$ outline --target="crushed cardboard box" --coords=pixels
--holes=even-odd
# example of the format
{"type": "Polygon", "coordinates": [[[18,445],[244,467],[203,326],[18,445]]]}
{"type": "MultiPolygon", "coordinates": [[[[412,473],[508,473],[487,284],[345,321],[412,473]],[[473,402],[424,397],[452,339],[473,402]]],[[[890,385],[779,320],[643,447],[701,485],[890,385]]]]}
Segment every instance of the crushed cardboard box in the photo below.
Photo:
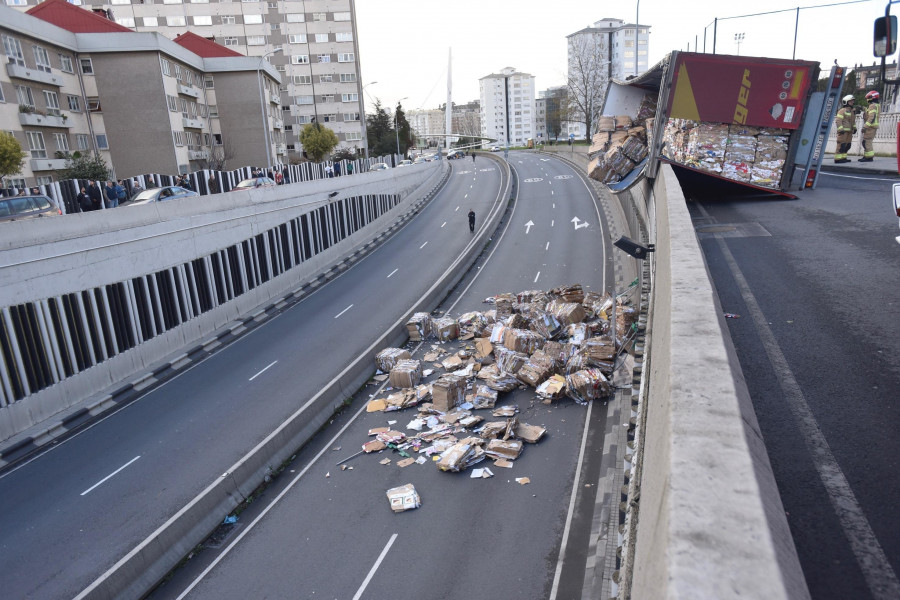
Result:
{"type": "Polygon", "coordinates": [[[396,513],[414,509],[421,506],[421,499],[412,483],[389,489],[386,493],[390,504],[391,510],[396,513]]]}

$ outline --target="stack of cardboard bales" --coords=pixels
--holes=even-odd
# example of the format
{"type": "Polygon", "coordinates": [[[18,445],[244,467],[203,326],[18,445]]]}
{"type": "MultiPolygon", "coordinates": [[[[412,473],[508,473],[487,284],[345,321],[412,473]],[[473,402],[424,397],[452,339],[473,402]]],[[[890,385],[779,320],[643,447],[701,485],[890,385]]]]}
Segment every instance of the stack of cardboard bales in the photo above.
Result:
{"type": "Polygon", "coordinates": [[[407,359],[398,361],[390,371],[390,383],[392,387],[399,388],[411,388],[417,386],[422,376],[421,362],[417,360],[407,359]]]}
{"type": "Polygon", "coordinates": [[[379,370],[384,373],[389,373],[399,361],[411,358],[411,354],[407,350],[399,348],[385,348],[376,355],[376,364],[379,370]]]}
{"type": "Polygon", "coordinates": [[[614,183],[619,181],[630,173],[648,154],[648,132],[647,122],[653,120],[656,110],[656,99],[648,94],[643,99],[635,120],[627,115],[605,116],[598,118],[598,132],[592,139],[592,144],[589,150],[590,163],[587,172],[591,178],[606,183],[614,183]]]}
{"type": "Polygon", "coordinates": [[[464,402],[466,387],[466,379],[462,377],[450,374],[443,374],[432,386],[432,401],[435,409],[443,412],[447,412],[460,405],[464,402]]]}
{"type": "Polygon", "coordinates": [[[406,327],[411,341],[422,341],[428,338],[432,332],[432,321],[430,313],[420,312],[414,314],[407,323],[406,327]]]}

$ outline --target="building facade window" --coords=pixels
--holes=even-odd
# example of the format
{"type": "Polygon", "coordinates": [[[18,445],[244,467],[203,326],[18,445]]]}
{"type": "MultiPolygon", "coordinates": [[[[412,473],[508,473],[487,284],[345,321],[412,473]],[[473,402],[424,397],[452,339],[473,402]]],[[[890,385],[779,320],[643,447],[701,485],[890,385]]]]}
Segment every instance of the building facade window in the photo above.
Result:
{"type": "Polygon", "coordinates": [[[239,41],[237,37],[225,37],[223,41],[224,42],[224,46],[228,47],[229,46],[235,46],[239,45],[239,41]]]}
{"type": "Polygon", "coordinates": [[[323,122],[335,122],[336,120],[336,115],[334,114],[323,114],[325,115],[321,115],[323,119],[323,122]]]}
{"type": "Polygon", "coordinates": [[[68,152],[69,148],[68,135],[64,133],[54,133],[54,139],[57,150],[61,152],[68,152]]]}
{"type": "Polygon", "coordinates": [[[99,97],[93,96],[87,98],[87,107],[88,111],[93,112],[101,112],[101,105],[99,97]]]}
{"type": "Polygon", "coordinates": [[[334,101],[335,96],[332,94],[325,94],[321,96],[321,102],[326,103],[333,103],[334,101]]]}
{"type": "Polygon", "coordinates": [[[126,17],[122,18],[117,18],[115,22],[125,27],[131,28],[135,28],[135,19],[130,17],[126,17]]]}
{"type": "Polygon", "coordinates": [[[208,15],[198,15],[193,17],[193,21],[195,26],[212,26],[212,16],[208,15]]]}
{"type": "Polygon", "coordinates": [[[345,63],[355,62],[355,53],[338,53],[338,62],[345,63]]]}
{"type": "Polygon", "coordinates": [[[26,133],[32,158],[40,159],[42,158],[46,158],[47,155],[42,132],[26,132],[26,133]]]}
{"type": "Polygon", "coordinates": [[[351,16],[350,12],[336,12],[332,15],[335,21],[351,21],[351,16]]]}
{"type": "Polygon", "coordinates": [[[80,65],[82,74],[89,75],[93,75],[94,73],[92,62],[91,58],[80,58],[80,65]]]}
{"type": "Polygon", "coordinates": [[[75,112],[81,112],[80,99],[78,96],[72,95],[67,95],[67,102],[69,110],[75,112]]]}
{"type": "Polygon", "coordinates": [[[96,137],[97,147],[100,149],[109,149],[108,143],[107,136],[104,134],[97,134],[96,137]]]}
{"type": "Polygon", "coordinates": [[[342,99],[342,102],[358,102],[358,93],[346,93],[341,95],[342,99]]]}
{"type": "Polygon", "coordinates": [[[5,51],[8,58],[8,62],[14,64],[24,67],[25,65],[24,57],[21,44],[19,40],[6,35],[2,36],[5,51]]]}
{"type": "Polygon", "coordinates": [[[314,104],[314,99],[312,95],[302,95],[295,97],[295,103],[299,105],[305,105],[310,104],[308,105],[314,104]]]}
{"type": "Polygon", "coordinates": [[[244,24],[263,24],[263,18],[261,14],[244,14],[244,24]]]}
{"type": "Polygon", "coordinates": [[[327,19],[327,13],[323,12],[314,12],[313,15],[313,21],[319,21],[319,22],[328,20],[327,19]]]}
{"type": "Polygon", "coordinates": [[[360,121],[360,113],[343,113],[343,122],[356,122],[360,121]]]}
{"type": "Polygon", "coordinates": [[[359,141],[363,138],[361,138],[361,133],[357,132],[347,132],[345,135],[345,140],[348,141],[359,141]]]}
{"type": "Polygon", "coordinates": [[[356,82],[357,78],[355,73],[341,73],[340,76],[340,82],[345,83],[352,82],[356,82]]]}
{"type": "Polygon", "coordinates": [[[312,83],[312,79],[310,75],[292,75],[292,83],[296,85],[307,85],[312,83]]]}
{"type": "Polygon", "coordinates": [[[90,139],[89,135],[85,134],[76,134],[76,144],[79,150],[90,150],[90,139]]]}
{"type": "Polygon", "coordinates": [[[185,16],[181,15],[175,15],[171,16],[166,16],[166,25],[172,27],[182,27],[186,26],[186,21],[185,16]]]}
{"type": "Polygon", "coordinates": [[[60,107],[57,93],[52,91],[44,90],[43,93],[45,101],[47,113],[49,115],[56,116],[60,116],[60,107]]]}
{"type": "Polygon", "coordinates": [[[265,36],[247,36],[247,46],[258,46],[265,45],[266,41],[265,36]]]}
{"type": "Polygon", "coordinates": [[[306,34],[291,34],[287,37],[290,44],[307,44],[307,38],[306,34]]]}
{"type": "Polygon", "coordinates": [[[49,56],[45,48],[38,46],[33,46],[33,50],[36,66],[39,71],[47,72],[48,73],[52,71],[49,56]]]}
{"type": "Polygon", "coordinates": [[[337,42],[353,42],[353,36],[352,32],[339,32],[335,34],[337,42]]]}
{"type": "Polygon", "coordinates": [[[15,86],[18,104],[28,107],[34,107],[34,100],[32,91],[30,87],[17,85],[15,86]]]}
{"type": "Polygon", "coordinates": [[[330,63],[331,61],[331,55],[329,54],[322,54],[318,55],[318,62],[321,63],[330,63]]]}
{"type": "Polygon", "coordinates": [[[74,73],[74,69],[71,55],[59,54],[60,66],[61,70],[68,73],[74,73]]]}
{"type": "Polygon", "coordinates": [[[300,23],[305,22],[305,13],[288,13],[286,15],[287,19],[286,19],[288,23],[300,23]]]}
{"type": "Polygon", "coordinates": [[[309,64],[309,55],[291,55],[291,63],[296,65],[305,64],[309,64]]]}
{"type": "Polygon", "coordinates": [[[326,33],[316,33],[315,36],[315,42],[318,43],[325,43],[329,41],[328,34],[326,33]]]}
{"type": "Polygon", "coordinates": [[[151,17],[143,17],[143,25],[146,27],[158,27],[158,17],[153,16],[151,17]]]}
{"type": "Polygon", "coordinates": [[[333,75],[329,74],[324,74],[319,76],[320,83],[332,83],[333,81],[333,75]]]}
{"type": "Polygon", "coordinates": [[[235,16],[231,15],[221,15],[220,20],[221,24],[226,25],[234,25],[236,22],[235,16]]]}

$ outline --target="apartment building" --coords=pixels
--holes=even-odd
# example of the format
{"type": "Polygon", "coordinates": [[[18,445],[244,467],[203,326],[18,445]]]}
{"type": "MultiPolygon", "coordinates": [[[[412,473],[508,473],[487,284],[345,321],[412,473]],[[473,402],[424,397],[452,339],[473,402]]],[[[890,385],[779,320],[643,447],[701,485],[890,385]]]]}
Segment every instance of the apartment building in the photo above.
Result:
{"type": "MultiPolygon", "coordinates": [[[[297,138],[303,124],[318,122],[334,130],[343,147],[366,152],[365,122],[356,27],[355,0],[108,0],[72,0],[72,3],[103,14],[118,24],[138,32],[157,32],[172,40],[189,32],[247,56],[267,58],[281,74],[282,80],[278,90],[285,136],[284,151],[277,159],[286,162],[303,151],[297,138]]],[[[40,0],[7,0],[8,4],[26,6],[38,4],[40,0]]]]}
{"type": "Polygon", "coordinates": [[[539,96],[538,101],[542,103],[543,109],[542,115],[544,120],[540,125],[545,133],[543,137],[544,140],[558,140],[568,134],[565,130],[565,122],[562,116],[565,109],[565,100],[567,92],[567,86],[557,86],[539,92],[539,96]]]}
{"type": "MultiPolygon", "coordinates": [[[[602,69],[605,81],[598,91],[598,98],[602,101],[605,95],[609,79],[622,80],[646,71],[648,67],[649,26],[631,23],[626,23],[623,19],[604,18],[581,30],[567,36],[567,58],[569,78],[576,77],[578,70],[578,56],[587,54],[595,57],[597,68],[602,69]]],[[[579,139],[587,137],[584,124],[576,113],[565,124],[564,131],[566,135],[572,134],[579,139]]]]}
{"type": "Polygon", "coordinates": [[[452,133],[456,134],[461,137],[475,138],[481,136],[481,118],[480,103],[477,99],[464,104],[453,104],[451,118],[451,122],[452,133]]]}
{"type": "MultiPolygon", "coordinates": [[[[446,104],[436,109],[413,109],[406,112],[406,118],[420,143],[430,146],[438,145],[443,146],[445,141],[446,125],[446,104]]],[[[465,104],[453,104],[451,114],[451,133],[457,136],[452,142],[464,137],[477,137],[481,135],[480,116],[480,103],[476,100],[465,104]]]]}
{"type": "MultiPolygon", "coordinates": [[[[496,140],[503,145],[524,145],[529,138],[534,138],[536,132],[535,77],[507,66],[498,73],[488,75],[479,79],[481,128],[482,136],[496,140]]],[[[487,147],[493,143],[485,141],[482,146],[487,147]]]]}
{"type": "Polygon", "coordinates": [[[279,74],[272,65],[243,55],[188,33],[173,41],[157,33],[139,33],[62,0],[48,0],[22,13],[0,5],[0,32],[8,67],[0,73],[0,128],[13,134],[30,156],[21,173],[9,179],[14,188],[50,183],[56,178],[55,171],[64,168],[66,153],[98,152],[119,178],[148,173],[183,173],[206,167],[214,154],[226,154],[230,166],[257,165],[273,162],[284,139],[279,109],[279,74]]]}

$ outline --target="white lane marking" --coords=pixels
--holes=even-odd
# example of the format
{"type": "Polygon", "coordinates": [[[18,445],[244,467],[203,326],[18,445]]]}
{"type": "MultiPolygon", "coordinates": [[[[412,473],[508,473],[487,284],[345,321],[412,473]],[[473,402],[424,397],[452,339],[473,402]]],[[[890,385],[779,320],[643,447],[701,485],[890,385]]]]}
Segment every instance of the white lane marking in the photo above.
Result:
{"type": "Polygon", "coordinates": [[[554,192],[555,191],[551,190],[551,195],[554,195],[554,192]]]}
{"type": "Polygon", "coordinates": [[[353,307],[353,304],[351,304],[345,309],[339,313],[334,317],[335,319],[340,317],[341,316],[353,307]]]}
{"type": "Polygon", "coordinates": [[[420,249],[424,248],[427,244],[428,243],[426,240],[426,242],[422,244],[419,248],[420,249]]]}
{"type": "Polygon", "coordinates": [[[460,207],[458,205],[455,210],[456,211],[458,211],[460,207]]]}
{"type": "Polygon", "coordinates": [[[399,270],[400,269],[395,269],[386,277],[389,278],[399,270]]]}
{"type": "Polygon", "coordinates": [[[250,377],[248,381],[252,381],[264,372],[276,364],[278,361],[276,360],[271,363],[251,377],[250,377]]]}
{"type": "Polygon", "coordinates": [[[127,463],[122,466],[80,494],[82,497],[89,493],[120,472],[139,459],[142,456],[138,455],[127,463]]]}
{"type": "Polygon", "coordinates": [[[444,222],[443,224],[442,222],[441,228],[443,228],[447,223],[448,222],[444,222]]]}
{"type": "MultiPolygon", "coordinates": [[[[579,490],[578,485],[573,484],[568,509],[566,521],[556,568],[550,595],[550,600],[555,600],[558,591],[563,565],[565,558],[565,552],[574,514],[575,504],[577,496],[579,490]]],[[[582,441],[577,464],[576,472],[572,481],[577,483],[580,479],[580,473],[583,465],[588,435],[590,427],[590,422],[593,404],[589,404],[586,413],[585,423],[582,441]]]]}
{"type": "Polygon", "coordinates": [[[552,220],[551,223],[551,227],[554,227],[555,225],[555,220],[552,220]]]}
{"type": "Polygon", "coordinates": [[[399,534],[394,533],[384,548],[376,561],[367,576],[354,596],[352,600],[359,600],[377,570],[399,534]]]}
{"type": "Polygon", "coordinates": [[[897,182],[897,179],[878,178],[863,176],[844,175],[820,171],[819,175],[825,175],[834,177],[867,180],[874,181],[878,181],[897,182]]]}
{"type": "Polygon", "coordinates": [[[548,241],[545,248],[545,252],[547,250],[549,250],[549,241],[548,241]]]}
{"type": "MultiPolygon", "coordinates": [[[[818,424],[766,318],[724,239],[717,235],[715,239],[745,303],[771,365],[806,445],[813,463],[824,486],[873,598],[884,600],[900,597],[900,582],[870,526],[868,521],[818,424]]],[[[700,206],[701,214],[708,217],[708,213],[700,206]]]]}
{"type": "MultiPolygon", "coordinates": [[[[465,194],[464,197],[464,199],[467,199],[468,194],[465,194]]],[[[457,208],[458,210],[458,207],[457,208]]]]}
{"type": "MultiPolygon", "coordinates": [[[[555,203],[552,203],[552,208],[555,209],[556,207],[555,208],[555,203]]],[[[551,192],[552,194],[552,191],[551,192]]]]}
{"type": "Polygon", "coordinates": [[[538,271],[536,275],[533,283],[537,283],[538,280],[540,275],[540,271],[538,271]]]}

